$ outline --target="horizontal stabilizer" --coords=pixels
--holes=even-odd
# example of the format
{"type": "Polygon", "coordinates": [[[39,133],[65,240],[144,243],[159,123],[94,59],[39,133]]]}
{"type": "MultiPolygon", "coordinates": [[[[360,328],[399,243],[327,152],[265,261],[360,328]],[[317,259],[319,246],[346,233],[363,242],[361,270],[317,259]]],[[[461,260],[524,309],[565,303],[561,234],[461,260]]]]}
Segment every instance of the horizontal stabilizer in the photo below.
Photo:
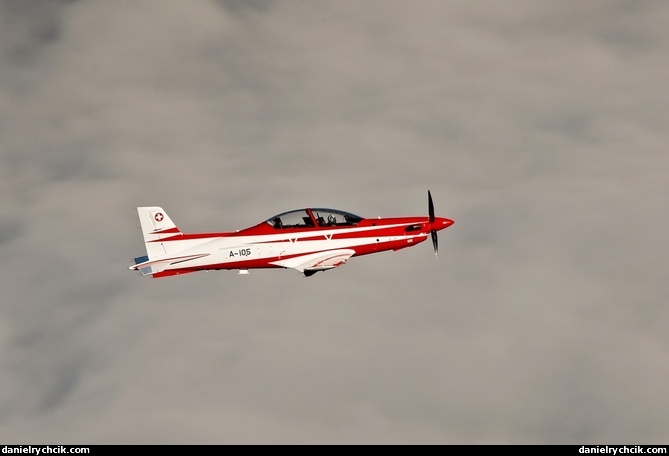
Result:
{"type": "MultiPolygon", "coordinates": [[[[130,270],[139,270],[143,276],[150,275],[162,272],[169,266],[177,264],[183,263],[211,255],[208,253],[199,254],[182,256],[172,256],[164,258],[160,258],[138,263],[129,267],[130,270]]],[[[184,268],[188,267],[185,263],[184,268]]],[[[141,257],[136,259],[136,260],[141,259],[141,257]]]]}

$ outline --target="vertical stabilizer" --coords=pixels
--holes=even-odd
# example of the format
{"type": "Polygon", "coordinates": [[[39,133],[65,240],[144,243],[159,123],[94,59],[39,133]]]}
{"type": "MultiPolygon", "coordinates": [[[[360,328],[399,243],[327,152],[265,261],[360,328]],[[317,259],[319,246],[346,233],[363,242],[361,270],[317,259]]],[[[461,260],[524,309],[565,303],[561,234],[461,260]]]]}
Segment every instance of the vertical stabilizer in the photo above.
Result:
{"type": "Polygon", "coordinates": [[[181,232],[162,208],[153,206],[155,207],[139,207],[137,208],[142,230],[148,258],[150,259],[167,254],[168,252],[162,240],[182,235],[181,232]]]}

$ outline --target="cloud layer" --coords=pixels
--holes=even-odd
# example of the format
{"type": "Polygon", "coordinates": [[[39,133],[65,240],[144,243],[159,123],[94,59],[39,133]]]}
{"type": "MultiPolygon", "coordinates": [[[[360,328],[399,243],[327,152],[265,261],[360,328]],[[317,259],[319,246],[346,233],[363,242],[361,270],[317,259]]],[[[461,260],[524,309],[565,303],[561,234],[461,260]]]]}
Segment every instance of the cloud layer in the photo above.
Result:
{"type": "Polygon", "coordinates": [[[0,335],[0,433],[7,443],[445,443],[666,444],[669,371],[667,235],[669,172],[666,156],[668,7],[662,2],[478,2],[474,5],[428,1],[304,2],[284,1],[12,1],[0,5],[0,335]],[[457,221],[440,235],[440,258],[435,262],[429,246],[354,259],[341,268],[306,279],[291,271],[259,271],[240,278],[232,271],[153,280],[132,275],[126,268],[143,250],[135,206],[162,205],[184,231],[235,230],[280,212],[310,205],[340,208],[365,216],[426,214],[428,187],[433,193],[438,214],[457,221]]]}

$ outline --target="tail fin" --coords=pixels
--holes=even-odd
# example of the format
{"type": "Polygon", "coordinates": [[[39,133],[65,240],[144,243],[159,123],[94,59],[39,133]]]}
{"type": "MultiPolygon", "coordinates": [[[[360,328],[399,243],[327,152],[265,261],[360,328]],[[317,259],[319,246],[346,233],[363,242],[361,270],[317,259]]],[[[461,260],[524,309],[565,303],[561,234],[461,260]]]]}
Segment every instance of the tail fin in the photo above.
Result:
{"type": "Polygon", "coordinates": [[[137,207],[147,255],[134,258],[134,264],[127,269],[140,271],[143,276],[150,275],[154,277],[161,277],[177,274],[181,272],[165,269],[174,264],[209,255],[203,254],[182,255],[174,258],[175,253],[181,252],[183,248],[177,246],[181,242],[172,242],[182,240],[183,234],[172,221],[162,207],[137,207]]]}
{"type": "Polygon", "coordinates": [[[165,243],[161,242],[161,240],[183,235],[167,214],[161,207],[138,207],[137,209],[143,234],[148,260],[170,253],[165,243]]]}

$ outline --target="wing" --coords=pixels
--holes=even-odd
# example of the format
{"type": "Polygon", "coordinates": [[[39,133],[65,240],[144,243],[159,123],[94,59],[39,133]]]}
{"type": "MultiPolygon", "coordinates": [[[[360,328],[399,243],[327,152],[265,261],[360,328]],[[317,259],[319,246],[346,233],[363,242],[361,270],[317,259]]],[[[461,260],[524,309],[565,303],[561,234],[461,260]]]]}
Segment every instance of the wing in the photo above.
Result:
{"type": "Polygon", "coordinates": [[[307,276],[310,276],[317,272],[332,269],[341,265],[346,262],[349,258],[355,254],[355,251],[351,249],[340,249],[338,250],[332,250],[293,257],[273,262],[271,263],[275,265],[287,268],[291,268],[303,273],[307,276]]]}

